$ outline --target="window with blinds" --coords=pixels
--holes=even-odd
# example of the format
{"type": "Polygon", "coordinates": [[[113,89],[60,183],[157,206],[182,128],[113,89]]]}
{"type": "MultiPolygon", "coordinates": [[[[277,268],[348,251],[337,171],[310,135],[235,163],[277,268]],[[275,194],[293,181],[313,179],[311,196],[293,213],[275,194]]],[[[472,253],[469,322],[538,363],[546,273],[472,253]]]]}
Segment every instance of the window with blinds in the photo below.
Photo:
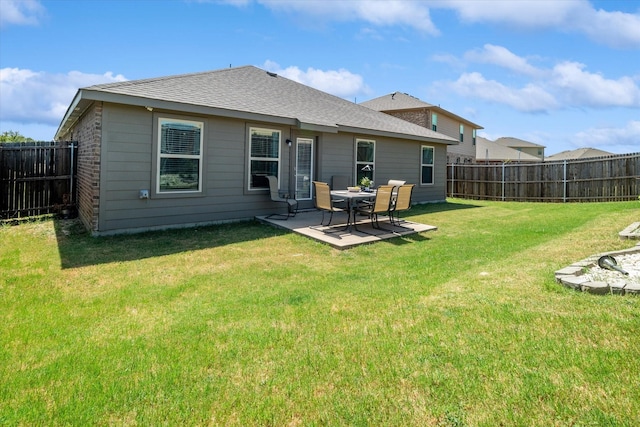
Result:
{"type": "Polygon", "coordinates": [[[203,123],[174,119],[159,118],[159,142],[157,193],[186,192],[201,192],[202,174],[203,123]]]}
{"type": "Polygon", "coordinates": [[[270,175],[278,177],[280,165],[280,150],[281,132],[277,130],[258,128],[250,128],[250,151],[249,190],[270,188],[266,176],[270,175]]]}
{"type": "Polygon", "coordinates": [[[434,148],[429,146],[421,146],[421,184],[434,184],[434,148]]]}

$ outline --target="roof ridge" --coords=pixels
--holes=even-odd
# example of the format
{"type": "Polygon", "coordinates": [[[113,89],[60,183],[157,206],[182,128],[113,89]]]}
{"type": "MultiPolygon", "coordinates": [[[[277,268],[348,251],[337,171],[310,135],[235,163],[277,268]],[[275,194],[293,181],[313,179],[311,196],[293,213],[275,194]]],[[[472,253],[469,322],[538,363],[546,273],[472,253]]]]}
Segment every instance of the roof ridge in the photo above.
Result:
{"type": "Polygon", "coordinates": [[[244,66],[231,67],[227,68],[196,72],[177,74],[173,75],[131,80],[93,85],[83,89],[96,89],[120,87],[135,86],[152,82],[161,81],[165,81],[210,74],[215,74],[232,70],[237,70],[245,68],[258,68],[251,65],[242,65],[244,66]]]}

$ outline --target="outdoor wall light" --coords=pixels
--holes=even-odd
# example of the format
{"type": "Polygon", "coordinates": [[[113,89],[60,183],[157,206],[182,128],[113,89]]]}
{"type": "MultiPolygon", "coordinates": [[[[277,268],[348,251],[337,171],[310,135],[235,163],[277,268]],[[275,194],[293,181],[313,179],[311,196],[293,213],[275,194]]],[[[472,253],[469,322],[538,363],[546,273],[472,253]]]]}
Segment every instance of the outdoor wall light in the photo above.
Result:
{"type": "Polygon", "coordinates": [[[144,107],[149,111],[151,112],[153,111],[153,107],[148,106],[144,107]]]}
{"type": "Polygon", "coordinates": [[[286,142],[289,147],[291,147],[292,143],[292,140],[290,139],[286,139],[286,142]]]}

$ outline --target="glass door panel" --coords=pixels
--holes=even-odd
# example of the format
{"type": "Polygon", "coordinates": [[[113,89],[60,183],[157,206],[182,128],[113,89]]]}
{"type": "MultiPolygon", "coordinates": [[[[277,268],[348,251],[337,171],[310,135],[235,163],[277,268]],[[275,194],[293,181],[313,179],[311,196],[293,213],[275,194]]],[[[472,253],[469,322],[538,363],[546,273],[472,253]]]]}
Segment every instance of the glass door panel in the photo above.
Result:
{"type": "Polygon", "coordinates": [[[296,145],[296,156],[295,179],[296,184],[295,195],[297,200],[310,200],[312,197],[311,191],[313,172],[313,139],[307,138],[297,138],[296,145]]]}

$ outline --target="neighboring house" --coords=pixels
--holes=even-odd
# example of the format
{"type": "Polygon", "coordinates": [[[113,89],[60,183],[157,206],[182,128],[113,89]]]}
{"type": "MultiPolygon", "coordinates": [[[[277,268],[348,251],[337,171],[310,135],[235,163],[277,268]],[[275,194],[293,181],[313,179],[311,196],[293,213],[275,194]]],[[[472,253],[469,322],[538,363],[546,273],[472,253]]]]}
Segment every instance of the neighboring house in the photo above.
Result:
{"type": "Polygon", "coordinates": [[[475,160],[476,148],[476,132],[484,128],[474,123],[437,106],[427,103],[405,93],[397,92],[364,102],[360,104],[376,111],[380,111],[432,130],[449,136],[460,142],[455,145],[449,145],[447,149],[447,163],[470,163],[475,160]]]}
{"type": "Polygon", "coordinates": [[[482,137],[477,137],[476,154],[476,163],[492,164],[508,162],[540,162],[541,158],[529,154],[487,139],[482,137]]]}
{"type": "Polygon", "coordinates": [[[564,151],[547,157],[546,160],[547,161],[569,160],[590,158],[597,157],[610,156],[615,154],[609,152],[597,149],[591,148],[580,148],[580,149],[564,151]]]}
{"type": "Polygon", "coordinates": [[[98,85],[79,89],[58,128],[56,140],[78,140],[78,212],[85,226],[96,235],[122,233],[251,219],[283,208],[270,200],[266,175],[277,175],[280,189],[296,195],[300,208],[313,207],[312,180],[330,182],[333,175],[350,176],[354,182],[366,174],[379,184],[391,179],[400,179],[416,185],[413,195],[414,202],[444,201],[446,197],[446,150],[448,145],[457,143],[457,139],[353,103],[252,66],[245,66],[208,72],[98,85]]]}
{"type": "Polygon", "coordinates": [[[505,146],[505,147],[509,147],[526,154],[537,157],[539,161],[545,160],[544,154],[544,150],[545,146],[526,141],[511,137],[502,137],[495,140],[495,143],[505,146]]]}

